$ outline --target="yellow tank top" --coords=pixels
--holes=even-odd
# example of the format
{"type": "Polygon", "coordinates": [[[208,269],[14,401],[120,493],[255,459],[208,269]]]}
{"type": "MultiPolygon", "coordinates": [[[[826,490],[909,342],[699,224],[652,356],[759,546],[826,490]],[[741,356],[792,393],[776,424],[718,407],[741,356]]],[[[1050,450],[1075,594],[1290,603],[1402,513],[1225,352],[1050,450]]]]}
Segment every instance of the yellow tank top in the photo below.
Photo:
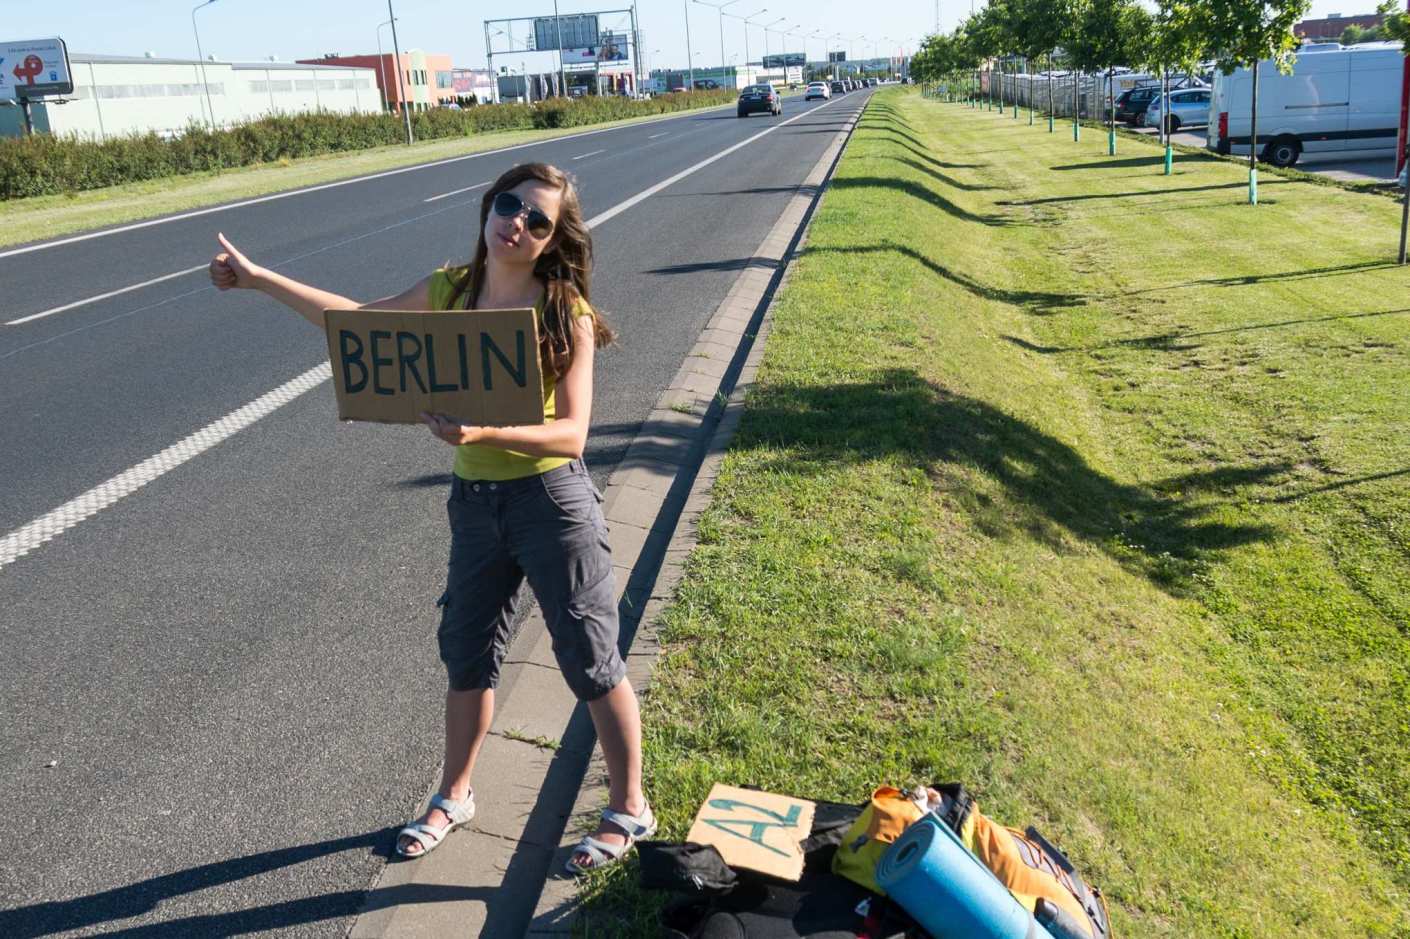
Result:
{"type": "MultiPolygon", "coordinates": [[[[568,457],[540,457],[489,446],[470,444],[457,447],[454,474],[463,479],[503,481],[538,475],[571,462],[568,457]]],[[[465,266],[437,269],[431,276],[428,288],[431,310],[449,310],[454,286],[465,274],[465,266]]],[[[545,417],[548,422],[555,419],[555,399],[556,379],[541,361],[545,417]]],[[[581,299],[573,316],[593,316],[592,308],[581,299]]],[[[542,296],[534,308],[541,318],[544,302],[542,296]]]]}

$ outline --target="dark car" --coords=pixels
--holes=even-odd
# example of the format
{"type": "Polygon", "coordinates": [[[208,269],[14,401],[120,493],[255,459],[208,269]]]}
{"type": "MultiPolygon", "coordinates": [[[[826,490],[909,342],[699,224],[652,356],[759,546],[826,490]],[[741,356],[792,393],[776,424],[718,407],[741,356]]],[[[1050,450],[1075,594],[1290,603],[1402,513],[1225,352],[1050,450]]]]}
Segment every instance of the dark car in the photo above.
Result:
{"type": "Polygon", "coordinates": [[[835,80],[830,83],[830,87],[833,94],[845,94],[848,90],[843,82],[839,80],[835,80]]]}
{"type": "Polygon", "coordinates": [[[1151,101],[1159,97],[1160,89],[1158,85],[1151,85],[1130,89],[1118,96],[1115,106],[1115,114],[1116,120],[1139,126],[1151,101]]]}
{"type": "Polygon", "coordinates": [[[741,91],[737,105],[737,116],[742,118],[752,113],[761,111],[777,116],[782,114],[781,97],[775,90],[771,84],[766,83],[747,86],[741,91]]]}

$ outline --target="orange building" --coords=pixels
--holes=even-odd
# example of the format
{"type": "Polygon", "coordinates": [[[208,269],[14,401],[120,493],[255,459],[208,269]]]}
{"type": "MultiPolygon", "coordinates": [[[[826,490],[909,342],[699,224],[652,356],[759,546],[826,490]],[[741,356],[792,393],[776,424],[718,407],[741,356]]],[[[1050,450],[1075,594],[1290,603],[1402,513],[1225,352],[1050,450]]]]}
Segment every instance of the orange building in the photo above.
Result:
{"type": "Polygon", "coordinates": [[[380,55],[330,55],[315,59],[299,60],[300,64],[310,64],[367,68],[372,70],[388,110],[400,110],[405,101],[412,110],[426,110],[456,99],[451,58],[448,54],[428,53],[414,49],[400,55],[400,64],[393,53],[380,55]]]}

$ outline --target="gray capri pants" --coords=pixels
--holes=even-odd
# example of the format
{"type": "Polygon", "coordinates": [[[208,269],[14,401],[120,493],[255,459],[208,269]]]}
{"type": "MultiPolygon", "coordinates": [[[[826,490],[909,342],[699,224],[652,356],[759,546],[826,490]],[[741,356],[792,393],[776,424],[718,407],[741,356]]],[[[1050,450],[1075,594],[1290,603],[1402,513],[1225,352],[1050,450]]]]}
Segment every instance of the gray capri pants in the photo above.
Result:
{"type": "Polygon", "coordinates": [[[519,587],[527,577],[551,634],[553,651],[568,686],[580,700],[593,700],[610,692],[625,676],[627,670],[618,650],[618,613],[607,528],[601,507],[602,497],[580,459],[542,474],[506,481],[469,481],[455,476],[447,506],[452,537],[447,587],[439,602],[442,612],[437,641],[452,691],[496,688],[507,651],[519,587]]]}

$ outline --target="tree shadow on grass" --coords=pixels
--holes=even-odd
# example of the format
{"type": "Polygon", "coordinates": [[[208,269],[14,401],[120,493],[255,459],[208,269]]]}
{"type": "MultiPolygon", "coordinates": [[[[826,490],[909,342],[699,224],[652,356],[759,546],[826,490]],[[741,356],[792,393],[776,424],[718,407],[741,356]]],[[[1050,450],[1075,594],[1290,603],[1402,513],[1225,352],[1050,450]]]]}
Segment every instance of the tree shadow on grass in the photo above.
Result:
{"type": "Polygon", "coordinates": [[[1383,311],[1334,314],[1330,315],[1243,325],[1211,330],[1184,332],[1167,332],[1083,346],[1043,346],[1015,336],[1002,335],[1005,340],[1026,350],[1042,354],[1053,354],[1077,352],[1088,352],[1117,348],[1137,348],[1168,352],[1189,351],[1200,347],[1201,343],[1195,343],[1190,340],[1212,336],[1295,326],[1307,324],[1359,319],[1410,313],[1410,307],[1383,311]]]}
{"type": "Polygon", "coordinates": [[[910,180],[876,176],[854,176],[833,179],[829,186],[835,190],[861,189],[874,190],[889,190],[909,195],[945,212],[958,219],[991,227],[1004,227],[1014,224],[1014,220],[1001,216],[974,213],[945,198],[924,185],[910,180]]]}
{"type": "Polygon", "coordinates": [[[957,180],[916,160],[906,157],[882,156],[881,158],[901,163],[927,175],[945,185],[965,191],[991,191],[997,188],[993,186],[967,183],[957,180]]]}
{"type": "MultiPolygon", "coordinates": [[[[891,144],[904,148],[913,156],[942,170],[965,169],[977,169],[990,165],[985,163],[955,163],[943,161],[910,143],[907,139],[898,137],[890,140],[891,144]]],[[[875,139],[884,140],[893,132],[888,129],[872,128],[865,133],[858,131],[854,136],[864,140],[869,136],[875,139]]]]}
{"type": "MultiPolygon", "coordinates": [[[[803,386],[775,383],[754,389],[735,447],[743,450],[755,445],[779,449],[777,470],[792,473],[830,472],[840,465],[895,457],[924,470],[937,488],[948,493],[979,530],[996,539],[1027,533],[1060,550],[1066,537],[1082,539],[1171,593],[1183,592],[1202,569],[1228,550],[1277,536],[1272,526],[1230,524],[1206,518],[1210,505],[1195,504],[1183,494],[1114,480],[1086,462],[1084,456],[1066,443],[983,401],[948,391],[906,368],[878,371],[872,381],[824,386],[803,386]],[[1006,498],[997,499],[966,481],[971,470],[1000,486],[1006,498]]],[[[1217,487],[1220,491],[1252,487],[1288,471],[1288,463],[1223,467],[1187,477],[1190,493],[1217,487]]]]}
{"type": "MultiPolygon", "coordinates": [[[[1052,166],[1048,168],[1055,171],[1062,171],[1124,167],[1140,167],[1162,165],[1164,160],[1163,154],[1151,155],[1153,156],[1133,157],[1123,159],[1109,158],[1091,162],[1052,166]]],[[[1179,162],[1179,157],[1175,158],[1179,162]]]]}
{"type": "Polygon", "coordinates": [[[928,151],[929,147],[910,132],[898,126],[894,122],[883,119],[876,119],[868,120],[864,119],[857,126],[856,133],[870,132],[875,133],[886,133],[896,136],[922,152],[928,151]]]}
{"type": "Polygon", "coordinates": [[[1147,190],[1048,197],[1025,200],[1009,200],[996,202],[999,205],[1020,207],[1110,199],[1150,196],[1156,197],[1184,193],[1246,188],[1246,182],[1187,187],[1182,187],[1159,190],[1147,190]]]}
{"type": "Polygon", "coordinates": [[[1170,285],[1148,288],[1138,291],[1126,291],[1128,295],[1199,286],[1244,286],[1275,282],[1282,282],[1342,275],[1398,267],[1395,262],[1383,260],[1370,260],[1354,263],[1268,273],[1199,279],[1170,285]]]}
{"type": "Polygon", "coordinates": [[[1055,312],[1059,309],[1083,306],[1088,299],[1085,295],[1054,292],[1012,290],[986,285],[965,274],[947,268],[918,251],[907,246],[890,242],[883,242],[876,245],[834,247],[810,245],[801,250],[800,255],[828,253],[859,254],[890,252],[902,255],[925,267],[930,272],[961,287],[976,297],[1022,307],[1041,315],[1055,312]]]}

